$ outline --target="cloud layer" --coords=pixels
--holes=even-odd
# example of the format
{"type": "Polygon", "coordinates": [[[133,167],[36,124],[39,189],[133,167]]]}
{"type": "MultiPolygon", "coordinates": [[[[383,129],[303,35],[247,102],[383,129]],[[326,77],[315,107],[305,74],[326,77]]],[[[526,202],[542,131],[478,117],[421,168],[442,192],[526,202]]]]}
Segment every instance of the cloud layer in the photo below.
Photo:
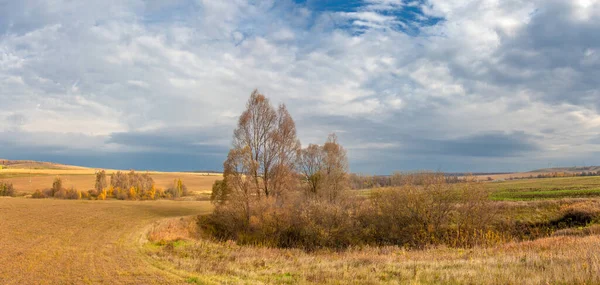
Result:
{"type": "Polygon", "coordinates": [[[428,168],[449,171],[513,171],[557,165],[600,164],[598,137],[600,129],[600,37],[600,1],[437,0],[421,1],[381,0],[334,1],[212,1],[208,0],[144,1],[140,0],[102,1],[0,1],[0,158],[36,159],[105,167],[161,169],[170,170],[219,169],[228,149],[233,128],[250,92],[256,87],[275,103],[286,103],[299,128],[299,134],[303,144],[323,142],[329,132],[337,132],[343,144],[347,146],[353,172],[386,173],[396,170],[428,168]]]}

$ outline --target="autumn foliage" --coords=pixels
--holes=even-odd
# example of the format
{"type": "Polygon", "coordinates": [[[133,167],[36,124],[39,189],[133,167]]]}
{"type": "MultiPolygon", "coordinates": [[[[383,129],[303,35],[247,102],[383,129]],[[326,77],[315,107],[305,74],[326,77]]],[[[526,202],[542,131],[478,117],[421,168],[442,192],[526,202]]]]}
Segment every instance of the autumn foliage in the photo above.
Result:
{"type": "Polygon", "coordinates": [[[64,188],[62,178],[56,177],[53,182],[52,187],[45,190],[37,190],[32,194],[32,198],[82,199],[99,200],[115,199],[122,200],[144,200],[167,199],[174,199],[189,195],[189,191],[181,179],[176,179],[171,187],[165,191],[156,187],[154,180],[147,173],[139,174],[132,170],[127,173],[118,171],[110,176],[110,183],[108,183],[108,178],[105,171],[101,170],[96,173],[95,180],[95,187],[85,192],[81,192],[73,187],[68,188],[64,188]]]}

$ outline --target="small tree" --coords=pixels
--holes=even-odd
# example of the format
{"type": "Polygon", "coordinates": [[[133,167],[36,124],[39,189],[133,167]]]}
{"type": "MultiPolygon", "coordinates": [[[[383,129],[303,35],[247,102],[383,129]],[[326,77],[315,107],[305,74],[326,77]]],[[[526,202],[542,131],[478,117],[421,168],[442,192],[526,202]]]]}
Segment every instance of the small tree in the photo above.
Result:
{"type": "Polygon", "coordinates": [[[337,136],[334,134],[330,134],[327,141],[323,146],[324,156],[325,188],[327,192],[326,195],[330,201],[337,199],[340,193],[347,188],[348,182],[348,163],[345,149],[338,143],[337,136]]]}
{"type": "Polygon", "coordinates": [[[0,196],[15,196],[15,191],[12,183],[10,183],[0,182],[0,196]]]}
{"type": "Polygon", "coordinates": [[[63,183],[61,178],[60,177],[56,177],[53,182],[52,186],[51,191],[52,196],[54,197],[54,195],[60,191],[63,187],[62,188],[63,183]]]}
{"type": "Polygon", "coordinates": [[[128,197],[130,200],[134,200],[137,199],[137,192],[135,188],[136,187],[131,186],[128,193],[128,197]]]}
{"type": "Polygon", "coordinates": [[[298,158],[298,168],[304,180],[308,186],[308,193],[314,196],[318,196],[332,201],[336,200],[341,192],[348,187],[348,164],[345,149],[338,143],[336,134],[331,134],[325,144],[321,146],[311,144],[306,148],[299,151],[298,158]]]}
{"type": "Polygon", "coordinates": [[[183,183],[181,179],[175,179],[172,186],[166,190],[168,191],[166,192],[170,193],[172,198],[177,198],[185,196],[189,195],[188,194],[187,186],[183,183]]]}
{"type": "Polygon", "coordinates": [[[156,188],[155,185],[152,185],[149,191],[146,192],[146,199],[153,200],[155,199],[156,192],[156,188]]]}
{"type": "Polygon", "coordinates": [[[324,152],[322,147],[314,144],[310,144],[307,148],[300,150],[298,156],[298,168],[300,173],[303,177],[304,182],[307,183],[307,194],[317,195],[322,185],[323,180],[324,176],[323,170],[324,166],[324,152]]]}
{"type": "Polygon", "coordinates": [[[97,192],[99,192],[106,188],[108,184],[107,182],[106,173],[104,170],[103,170],[96,172],[95,188],[97,192]]]}

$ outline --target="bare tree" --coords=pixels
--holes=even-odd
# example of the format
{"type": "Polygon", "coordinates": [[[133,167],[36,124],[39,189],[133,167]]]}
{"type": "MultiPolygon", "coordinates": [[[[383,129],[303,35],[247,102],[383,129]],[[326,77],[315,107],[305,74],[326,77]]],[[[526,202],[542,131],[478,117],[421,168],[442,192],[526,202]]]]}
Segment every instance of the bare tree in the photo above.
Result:
{"type": "Polygon", "coordinates": [[[303,177],[304,182],[307,183],[307,194],[317,195],[321,186],[324,177],[323,172],[324,151],[322,147],[318,145],[314,144],[310,144],[307,148],[300,150],[298,156],[298,167],[299,171],[303,177]]]}
{"type": "Polygon", "coordinates": [[[100,192],[108,186],[106,175],[106,172],[103,170],[96,172],[96,175],[95,188],[98,193],[100,192]]]}
{"type": "Polygon", "coordinates": [[[241,149],[235,148],[230,150],[227,159],[224,163],[224,185],[214,190],[228,191],[224,193],[215,193],[215,195],[220,195],[223,199],[227,199],[234,208],[232,209],[243,210],[245,221],[249,224],[250,216],[250,203],[252,198],[252,194],[256,192],[255,186],[257,185],[255,181],[256,178],[252,176],[256,167],[251,155],[250,147],[247,146],[241,149]]]}
{"type": "Polygon", "coordinates": [[[330,134],[327,141],[323,146],[324,156],[325,189],[327,198],[331,201],[337,199],[339,195],[348,185],[348,163],[346,151],[338,142],[336,134],[330,134]]]}
{"type": "Polygon", "coordinates": [[[304,180],[308,185],[308,192],[314,196],[318,196],[332,201],[336,200],[341,192],[348,187],[348,163],[345,149],[338,143],[336,134],[330,134],[325,144],[321,146],[311,144],[306,148],[299,151],[298,158],[298,168],[304,180]]]}
{"type": "MultiPolygon", "coordinates": [[[[239,118],[238,126],[234,133],[233,147],[231,151],[248,155],[248,159],[238,159],[225,163],[248,163],[243,168],[248,172],[243,175],[249,175],[252,179],[253,189],[259,199],[263,195],[267,197],[273,194],[278,196],[290,186],[290,178],[293,174],[293,167],[297,150],[300,144],[296,136],[295,124],[284,104],[279,106],[276,112],[266,97],[255,90],[251,95],[245,110],[239,118]]],[[[229,167],[233,170],[239,167],[229,167]]]]}

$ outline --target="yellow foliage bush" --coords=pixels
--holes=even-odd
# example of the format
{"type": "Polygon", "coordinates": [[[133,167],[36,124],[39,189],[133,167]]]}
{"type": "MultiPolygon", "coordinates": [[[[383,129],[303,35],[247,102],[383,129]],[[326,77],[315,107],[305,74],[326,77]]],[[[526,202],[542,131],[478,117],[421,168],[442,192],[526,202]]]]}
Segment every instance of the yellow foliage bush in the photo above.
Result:
{"type": "Polygon", "coordinates": [[[131,200],[136,200],[137,198],[137,193],[136,189],[132,186],[133,187],[130,187],[128,194],[128,198],[131,200]]]}
{"type": "Polygon", "coordinates": [[[106,200],[107,194],[107,192],[105,188],[104,190],[101,190],[103,191],[99,193],[97,197],[97,200],[106,200]]]}

